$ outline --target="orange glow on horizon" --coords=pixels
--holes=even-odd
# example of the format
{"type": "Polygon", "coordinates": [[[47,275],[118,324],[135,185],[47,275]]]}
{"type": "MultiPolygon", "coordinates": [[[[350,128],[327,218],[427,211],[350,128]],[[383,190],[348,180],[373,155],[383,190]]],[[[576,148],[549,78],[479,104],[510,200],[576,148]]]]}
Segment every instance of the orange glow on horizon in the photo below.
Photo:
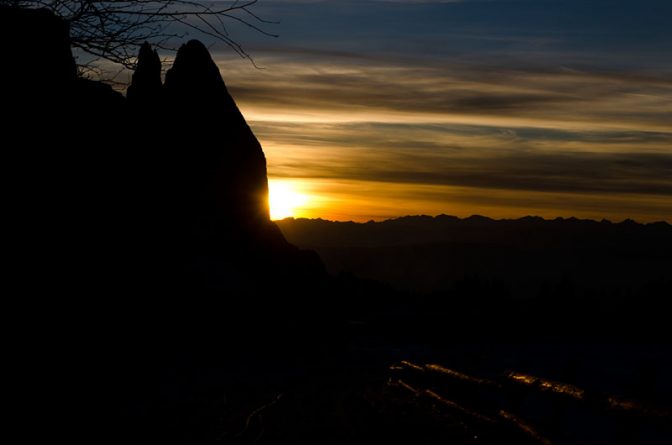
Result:
{"type": "Polygon", "coordinates": [[[599,194],[576,195],[561,193],[482,189],[466,187],[393,183],[323,178],[298,178],[270,177],[269,184],[271,219],[300,218],[361,222],[386,220],[409,215],[451,215],[463,218],[476,214],[498,219],[516,219],[527,215],[538,216],[548,219],[574,217],[598,220],[604,218],[620,223],[624,211],[638,222],[649,222],[672,219],[672,215],[658,212],[665,206],[664,199],[647,196],[606,196],[599,194]]]}

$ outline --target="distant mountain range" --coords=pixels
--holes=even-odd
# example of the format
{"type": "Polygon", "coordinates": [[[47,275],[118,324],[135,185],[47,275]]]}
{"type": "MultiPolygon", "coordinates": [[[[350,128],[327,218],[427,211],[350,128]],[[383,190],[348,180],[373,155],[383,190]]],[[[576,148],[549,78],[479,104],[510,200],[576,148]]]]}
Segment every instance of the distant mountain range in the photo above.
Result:
{"type": "Polygon", "coordinates": [[[605,292],[638,292],[652,283],[670,280],[672,267],[672,226],[666,222],[643,224],[628,220],[618,223],[571,218],[550,220],[529,216],[514,220],[496,220],[476,215],[463,219],[453,216],[410,216],[378,222],[359,223],[288,218],[277,223],[288,240],[297,246],[317,250],[332,274],[350,273],[360,277],[390,284],[400,290],[431,292],[453,289],[467,278],[503,284],[519,297],[533,297],[552,286],[572,286],[576,292],[594,291],[605,292]]]}

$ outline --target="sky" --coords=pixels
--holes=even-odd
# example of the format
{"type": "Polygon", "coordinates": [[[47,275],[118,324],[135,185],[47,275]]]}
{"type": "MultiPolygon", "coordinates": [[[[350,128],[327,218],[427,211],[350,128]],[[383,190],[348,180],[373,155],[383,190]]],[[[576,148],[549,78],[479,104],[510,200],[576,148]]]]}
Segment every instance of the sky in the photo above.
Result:
{"type": "Polygon", "coordinates": [[[251,9],[263,18],[279,22],[262,26],[280,37],[272,38],[232,24],[232,35],[246,48],[260,68],[256,68],[222,45],[212,44],[211,49],[229,89],[261,143],[267,156],[273,218],[288,216],[360,221],[377,220],[416,214],[484,215],[496,218],[516,218],[528,215],[643,221],[672,220],[672,3],[668,0],[464,0],[460,1],[362,0],[261,0],[251,9]]]}

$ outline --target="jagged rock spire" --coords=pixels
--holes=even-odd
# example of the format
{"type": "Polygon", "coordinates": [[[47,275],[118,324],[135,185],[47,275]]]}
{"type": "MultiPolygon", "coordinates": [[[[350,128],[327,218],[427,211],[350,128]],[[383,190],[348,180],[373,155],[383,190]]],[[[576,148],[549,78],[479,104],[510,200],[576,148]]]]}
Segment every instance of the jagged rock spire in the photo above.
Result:
{"type": "Polygon", "coordinates": [[[271,237],[284,244],[283,238],[270,222],[268,204],[268,187],[266,162],[262,148],[228,91],[217,66],[204,45],[193,39],[179,49],[172,67],[166,73],[165,84],[161,85],[161,63],[157,54],[149,44],[144,44],[140,50],[137,69],[128,92],[130,111],[145,127],[152,126],[157,130],[136,137],[135,145],[143,149],[137,155],[136,164],[144,157],[145,166],[141,170],[151,169],[155,178],[152,184],[154,196],[148,200],[166,209],[169,215],[165,217],[176,225],[175,233],[182,233],[194,243],[202,246],[225,245],[247,239],[268,238],[269,229],[274,232],[271,237]]]}
{"type": "Polygon", "coordinates": [[[167,73],[164,89],[166,101],[174,115],[178,116],[179,133],[172,136],[189,150],[181,160],[188,168],[198,173],[190,184],[201,188],[193,192],[197,194],[200,208],[194,210],[220,223],[254,226],[254,222],[268,222],[269,216],[267,199],[268,187],[265,158],[260,144],[228,92],[219,70],[205,46],[200,41],[192,40],[180,48],[172,67],[167,73]]]}
{"type": "Polygon", "coordinates": [[[141,47],[139,53],[137,66],[132,78],[132,84],[128,87],[127,97],[130,102],[137,104],[151,104],[158,105],[157,103],[160,99],[162,86],[161,77],[161,62],[157,52],[153,50],[150,44],[146,42],[141,47]]]}

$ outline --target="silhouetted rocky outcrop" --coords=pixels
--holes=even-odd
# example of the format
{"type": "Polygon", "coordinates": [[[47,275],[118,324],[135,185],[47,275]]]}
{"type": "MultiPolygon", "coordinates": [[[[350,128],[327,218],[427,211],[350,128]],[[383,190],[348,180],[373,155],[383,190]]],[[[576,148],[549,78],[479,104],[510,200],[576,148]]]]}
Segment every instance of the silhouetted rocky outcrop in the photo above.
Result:
{"type": "Polygon", "coordinates": [[[58,93],[58,88],[75,81],[77,75],[75,62],[71,54],[68,24],[45,10],[19,10],[0,6],[0,35],[3,52],[3,62],[1,71],[3,79],[14,81],[15,89],[7,91],[18,96],[29,97],[35,93],[58,93]]]}
{"type": "Polygon", "coordinates": [[[268,216],[266,163],[262,148],[234,102],[205,46],[193,40],[182,47],[162,86],[160,61],[149,45],[143,45],[128,99],[108,86],[78,77],[70,46],[67,24],[46,11],[0,8],[0,46],[3,93],[3,149],[8,155],[10,194],[6,208],[7,233],[17,247],[6,251],[12,265],[8,273],[29,298],[19,298],[12,312],[32,357],[40,357],[33,369],[46,369],[41,363],[59,363],[35,379],[53,388],[68,388],[68,393],[45,397],[54,400],[69,400],[72,406],[58,406],[68,419],[58,423],[87,437],[111,436],[125,443],[153,442],[138,432],[152,430],[152,419],[139,413],[137,405],[159,404],[157,370],[229,361],[233,354],[284,356],[289,351],[311,351],[305,342],[319,342],[329,326],[324,300],[329,279],[316,253],[303,251],[289,244],[268,216]],[[69,425],[69,419],[79,419],[76,426],[69,425]]]}
{"type": "MultiPolygon", "coordinates": [[[[117,174],[123,151],[123,137],[116,132],[114,121],[124,114],[125,98],[107,85],[78,77],[75,62],[71,52],[68,25],[45,10],[22,10],[0,7],[0,52],[2,59],[0,82],[3,86],[2,104],[3,112],[2,147],[7,156],[11,188],[7,222],[11,228],[8,232],[19,241],[14,263],[32,265],[21,270],[31,274],[24,282],[36,287],[49,283],[52,293],[66,288],[71,300],[94,282],[100,282],[102,270],[110,271],[112,267],[106,263],[112,255],[109,248],[115,241],[120,213],[114,209],[124,187],[117,174]]],[[[104,286],[100,292],[109,292],[109,286],[104,286]]]]}
{"type": "Polygon", "coordinates": [[[192,186],[192,196],[187,196],[188,201],[199,206],[194,211],[207,221],[200,229],[206,232],[212,230],[212,223],[238,223],[241,230],[268,230],[264,227],[269,221],[268,201],[268,186],[266,174],[266,161],[260,145],[228,92],[217,67],[202,43],[193,40],[180,48],[172,68],[166,73],[165,96],[170,108],[180,117],[181,125],[186,131],[175,135],[182,143],[191,145],[193,149],[185,151],[182,161],[192,186]]]}
{"type": "Polygon", "coordinates": [[[161,64],[156,52],[146,43],[140,50],[139,61],[127,99],[106,85],[78,77],[70,47],[67,24],[46,11],[1,9],[2,51],[8,62],[2,67],[4,85],[11,85],[4,104],[11,109],[5,148],[22,158],[15,165],[24,195],[18,201],[16,227],[30,234],[25,240],[24,251],[46,263],[48,267],[30,269],[34,279],[51,283],[56,293],[67,288],[67,304],[78,305],[81,299],[108,307],[92,313],[98,331],[114,321],[125,320],[131,333],[140,329],[182,333],[195,327],[232,330],[253,320],[260,326],[273,320],[296,325],[302,308],[312,310],[306,299],[323,292],[328,279],[318,255],[291,246],[268,216],[266,162],[262,148],[228,92],[217,67],[204,45],[195,40],[183,45],[166,77],[166,85],[161,85],[161,64]],[[30,131],[22,132],[19,126],[29,123],[30,131]]]}
{"type": "Polygon", "coordinates": [[[41,125],[53,125],[80,119],[82,123],[89,124],[94,115],[97,122],[118,112],[123,102],[122,95],[113,91],[109,86],[78,77],[76,65],[70,49],[69,27],[65,21],[59,19],[47,10],[34,10],[16,9],[0,6],[0,38],[3,62],[0,77],[3,87],[3,101],[8,110],[16,114],[17,122],[27,113],[41,125]]]}
{"type": "MultiPolygon", "coordinates": [[[[165,264],[165,268],[183,268],[168,275],[186,279],[186,286],[226,292],[264,294],[279,285],[297,291],[310,288],[326,277],[320,261],[314,253],[300,251],[287,243],[275,224],[269,220],[266,162],[261,146],[228,92],[217,66],[203,44],[194,40],[181,47],[171,68],[167,71],[165,86],[160,84],[160,63],[155,52],[146,44],[140,50],[138,67],[128,94],[129,113],[152,130],[142,132],[136,138],[144,150],[140,155],[142,167],[137,171],[138,188],[149,193],[152,204],[149,208],[137,207],[148,223],[146,231],[150,252],[162,252],[158,264],[165,264]],[[171,238],[170,250],[166,251],[166,238],[171,238]]],[[[158,275],[165,274],[162,267],[158,275]]]]}
{"type": "Polygon", "coordinates": [[[132,78],[132,82],[127,91],[127,100],[137,107],[143,108],[143,106],[156,107],[161,99],[162,86],[161,75],[161,62],[157,52],[153,50],[150,44],[146,42],[141,46],[139,53],[136,68],[132,78]]]}

